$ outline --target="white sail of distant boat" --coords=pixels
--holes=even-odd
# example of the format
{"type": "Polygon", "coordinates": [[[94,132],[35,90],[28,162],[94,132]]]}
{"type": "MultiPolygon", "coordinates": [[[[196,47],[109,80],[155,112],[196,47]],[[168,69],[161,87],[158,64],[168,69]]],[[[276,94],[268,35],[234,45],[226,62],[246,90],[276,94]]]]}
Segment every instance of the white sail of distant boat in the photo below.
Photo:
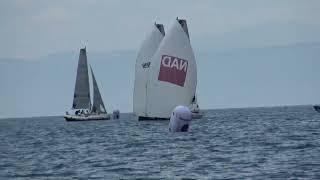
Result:
{"type": "Polygon", "coordinates": [[[86,48],[80,50],[78,65],[77,74],[75,87],[73,103],[71,111],[66,113],[64,117],[67,121],[76,121],[99,120],[105,120],[110,119],[110,115],[106,112],[104,104],[92,69],[90,65],[93,84],[93,105],[91,105],[89,80],[88,67],[86,51],[86,48]]]}
{"type": "Polygon", "coordinates": [[[76,81],[74,93],[73,103],[72,108],[75,109],[90,109],[91,107],[90,94],[89,79],[88,72],[87,57],[86,52],[86,48],[82,49],[81,48],[78,62],[77,74],[76,77],[76,81]]]}
{"type": "Polygon", "coordinates": [[[106,110],[102,99],[101,96],[97,83],[95,78],[94,73],[91,66],[90,67],[92,77],[93,85],[93,103],[91,112],[96,113],[106,113],[106,110]]]}
{"type": "Polygon", "coordinates": [[[147,112],[146,116],[157,119],[168,119],[173,109],[179,105],[189,106],[192,102],[192,100],[195,95],[197,83],[197,70],[195,58],[190,42],[188,29],[186,21],[177,18],[168,32],[161,42],[157,51],[152,58],[147,85],[147,102],[146,104],[147,112]]]}
{"type": "Polygon", "coordinates": [[[134,83],[133,104],[133,111],[138,117],[145,116],[146,116],[146,85],[148,77],[149,69],[151,63],[151,59],[158,48],[160,43],[165,35],[165,33],[163,25],[155,23],[152,29],[152,30],[146,37],[142,44],[137,56],[135,68],[135,79],[134,83]]]}

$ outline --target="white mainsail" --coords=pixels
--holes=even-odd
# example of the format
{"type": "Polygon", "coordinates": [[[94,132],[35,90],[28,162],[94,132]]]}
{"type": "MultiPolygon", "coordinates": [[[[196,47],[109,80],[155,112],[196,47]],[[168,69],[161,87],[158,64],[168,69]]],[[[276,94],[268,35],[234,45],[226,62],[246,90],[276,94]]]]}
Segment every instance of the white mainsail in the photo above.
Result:
{"type": "Polygon", "coordinates": [[[149,67],[151,63],[151,59],[158,48],[161,41],[165,35],[164,28],[162,24],[159,24],[155,23],[152,30],[143,42],[140,49],[136,60],[135,71],[134,91],[133,96],[133,112],[138,116],[146,116],[146,84],[148,77],[148,75],[149,67]]]}
{"type": "Polygon", "coordinates": [[[100,92],[95,78],[91,65],[90,68],[92,77],[93,85],[93,103],[91,112],[96,113],[106,113],[106,111],[100,92]]]}
{"type": "Polygon", "coordinates": [[[73,102],[72,109],[90,109],[91,105],[90,96],[90,90],[89,83],[88,68],[87,61],[86,48],[82,49],[80,49],[80,53],[79,58],[77,72],[75,88],[74,93],[74,97],[73,102]]]}
{"type": "Polygon", "coordinates": [[[196,91],[197,79],[197,71],[195,57],[190,42],[186,21],[177,18],[171,28],[161,42],[157,51],[152,58],[147,85],[147,116],[155,118],[169,118],[172,111],[176,106],[180,105],[189,106],[191,103],[196,91]]]}

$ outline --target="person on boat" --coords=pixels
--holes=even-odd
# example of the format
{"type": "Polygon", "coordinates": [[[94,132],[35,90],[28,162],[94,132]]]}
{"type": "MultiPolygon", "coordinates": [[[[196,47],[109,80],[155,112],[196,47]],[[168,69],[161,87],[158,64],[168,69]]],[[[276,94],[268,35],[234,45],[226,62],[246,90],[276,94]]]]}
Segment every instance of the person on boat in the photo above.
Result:
{"type": "Polygon", "coordinates": [[[93,107],[92,110],[93,113],[96,113],[96,107],[93,107]]]}

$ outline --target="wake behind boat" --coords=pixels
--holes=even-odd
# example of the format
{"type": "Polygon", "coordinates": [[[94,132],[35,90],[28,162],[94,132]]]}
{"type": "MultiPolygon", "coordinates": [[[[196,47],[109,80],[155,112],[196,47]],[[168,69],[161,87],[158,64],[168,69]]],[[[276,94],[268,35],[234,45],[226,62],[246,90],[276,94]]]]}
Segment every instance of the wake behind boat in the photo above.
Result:
{"type": "Polygon", "coordinates": [[[110,119],[110,115],[106,111],[96,80],[91,66],[90,67],[93,84],[93,105],[91,104],[90,95],[89,77],[88,72],[88,65],[87,61],[86,48],[80,50],[80,52],[78,64],[76,80],[73,103],[71,110],[67,111],[64,117],[67,121],[78,121],[101,120],[106,120],[110,119]]]}

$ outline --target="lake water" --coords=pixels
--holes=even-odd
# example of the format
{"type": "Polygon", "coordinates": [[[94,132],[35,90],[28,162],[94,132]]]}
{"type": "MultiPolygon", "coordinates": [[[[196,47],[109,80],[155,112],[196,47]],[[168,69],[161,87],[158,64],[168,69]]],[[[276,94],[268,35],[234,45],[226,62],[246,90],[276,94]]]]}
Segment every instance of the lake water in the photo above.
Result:
{"type": "Polygon", "coordinates": [[[89,179],[120,179],[143,178],[168,179],[172,178],[207,179],[286,179],[290,178],[305,179],[320,179],[320,113],[315,112],[311,106],[291,106],[293,107],[253,108],[214,110],[207,110],[204,119],[192,121],[190,132],[186,133],[168,133],[168,121],[155,122],[151,121],[138,122],[131,114],[121,114],[121,119],[117,120],[82,122],[67,122],[61,117],[52,117],[5,119],[0,119],[0,179],[89,179]]]}

